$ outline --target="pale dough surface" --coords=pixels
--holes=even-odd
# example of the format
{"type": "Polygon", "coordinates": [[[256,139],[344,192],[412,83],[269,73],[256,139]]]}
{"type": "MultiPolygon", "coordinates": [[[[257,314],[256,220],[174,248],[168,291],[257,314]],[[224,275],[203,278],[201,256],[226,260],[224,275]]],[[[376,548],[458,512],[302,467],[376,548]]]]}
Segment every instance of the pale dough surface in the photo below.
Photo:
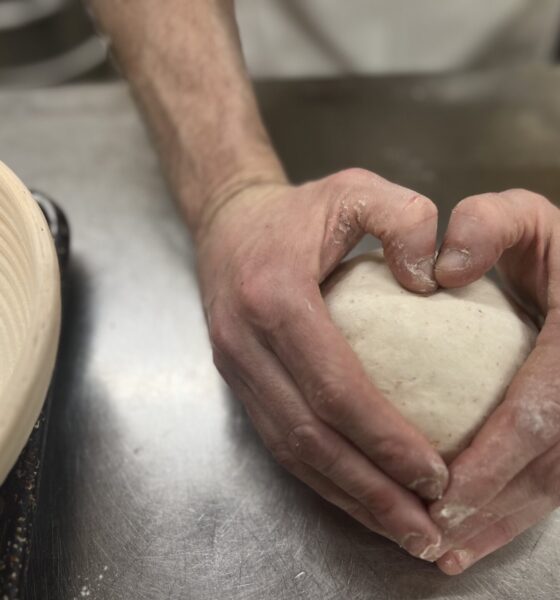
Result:
{"type": "Polygon", "coordinates": [[[441,290],[430,296],[421,296],[404,290],[396,281],[379,253],[371,253],[356,258],[342,265],[331,277],[324,287],[325,300],[332,317],[358,356],[372,381],[409,421],[423,432],[446,461],[450,461],[467,445],[490,413],[503,398],[506,388],[534,345],[537,330],[512,304],[506,296],[493,282],[486,278],[458,290],[441,290]]]}

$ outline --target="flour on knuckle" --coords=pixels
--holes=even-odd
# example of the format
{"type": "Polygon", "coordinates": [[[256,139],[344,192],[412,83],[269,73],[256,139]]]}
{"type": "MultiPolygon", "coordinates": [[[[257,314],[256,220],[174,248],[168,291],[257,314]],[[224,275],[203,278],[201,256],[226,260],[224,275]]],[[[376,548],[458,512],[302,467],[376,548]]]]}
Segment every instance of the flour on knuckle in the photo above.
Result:
{"type": "Polygon", "coordinates": [[[324,452],[320,431],[314,424],[306,423],[293,427],[288,435],[290,439],[290,446],[295,454],[300,460],[309,465],[316,466],[321,462],[324,452]]]}
{"type": "Polygon", "coordinates": [[[545,381],[534,378],[533,382],[526,380],[524,388],[525,392],[514,405],[512,412],[512,420],[514,429],[520,439],[530,446],[535,452],[542,452],[560,439],[560,391],[558,382],[545,381]]]}
{"type": "Polygon", "coordinates": [[[327,379],[318,383],[310,393],[311,399],[311,404],[314,411],[320,418],[327,422],[332,423],[339,424],[347,420],[349,410],[348,406],[349,396],[349,392],[346,385],[342,382],[327,379]]]}

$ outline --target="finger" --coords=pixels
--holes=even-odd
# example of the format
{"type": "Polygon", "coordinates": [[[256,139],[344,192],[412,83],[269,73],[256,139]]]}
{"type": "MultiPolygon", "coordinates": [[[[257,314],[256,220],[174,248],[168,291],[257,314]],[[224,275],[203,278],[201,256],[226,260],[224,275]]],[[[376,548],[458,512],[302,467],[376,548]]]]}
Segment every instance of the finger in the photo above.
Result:
{"type": "Polygon", "coordinates": [[[507,517],[534,506],[548,506],[549,512],[555,509],[560,503],[560,445],[556,445],[550,450],[532,462],[516,477],[491,501],[461,523],[444,531],[444,538],[440,547],[441,555],[454,548],[461,548],[470,539],[507,517]]]}
{"type": "Polygon", "coordinates": [[[557,368],[558,344],[557,335],[548,335],[546,322],[534,350],[514,378],[502,403],[489,418],[468,448],[451,464],[451,481],[444,497],[432,507],[432,516],[445,529],[456,526],[470,516],[479,508],[487,504],[530,463],[560,441],[560,373],[557,368]]]}
{"type": "Polygon", "coordinates": [[[242,399],[250,418],[266,445],[273,449],[276,454],[275,458],[293,475],[302,481],[327,501],[341,509],[372,531],[389,539],[396,541],[370,512],[354,498],[345,492],[329,479],[301,461],[293,454],[286,443],[282,443],[272,419],[268,418],[262,411],[257,408],[257,402],[248,389],[244,392],[236,391],[236,396],[242,399]]]}
{"type": "Polygon", "coordinates": [[[515,255],[515,263],[524,264],[531,263],[531,270],[536,272],[544,262],[540,256],[538,260],[527,261],[528,253],[537,250],[535,243],[538,239],[543,244],[550,236],[551,220],[550,215],[558,210],[541,195],[525,191],[510,190],[505,192],[479,195],[464,199],[453,210],[435,266],[435,276],[439,285],[449,288],[463,286],[478,279],[494,265],[506,251],[515,255]]]}
{"type": "Polygon", "coordinates": [[[321,282],[326,275],[358,241],[366,233],[373,235],[382,241],[386,260],[397,280],[406,288],[416,292],[432,292],[438,287],[434,277],[434,261],[436,246],[437,222],[437,208],[429,199],[413,191],[393,183],[371,172],[360,169],[349,169],[326,179],[325,183],[334,199],[332,214],[328,220],[319,278],[321,282]]]}
{"type": "Polygon", "coordinates": [[[550,511],[550,505],[545,501],[541,502],[527,507],[520,511],[502,519],[471,539],[461,548],[453,550],[447,553],[438,560],[437,564],[442,571],[449,575],[458,575],[486,556],[512,541],[518,535],[544,518],[550,511]]]}
{"type": "Polygon", "coordinates": [[[414,494],[405,490],[373,465],[365,456],[356,450],[331,429],[320,422],[316,422],[297,427],[290,432],[288,442],[294,456],[320,473],[346,492],[375,517],[384,529],[413,555],[428,559],[439,544],[441,539],[440,533],[427,516],[424,506],[414,494]]]}
{"type": "Polygon", "coordinates": [[[334,484],[330,480],[311,468],[302,463],[296,463],[291,473],[321,496],[325,500],[334,505],[366,527],[369,530],[395,542],[396,541],[370,512],[354,498],[344,492],[334,484]]]}
{"type": "Polygon", "coordinates": [[[260,356],[260,361],[249,361],[246,366],[247,375],[242,382],[229,379],[237,394],[242,396],[247,410],[263,439],[278,461],[291,472],[318,489],[327,481],[331,482],[329,499],[352,515],[357,514],[364,520],[364,511],[370,515],[369,522],[374,523],[392,539],[396,540],[412,554],[425,558],[441,538],[440,533],[431,521],[424,506],[414,494],[405,490],[385,475],[343,438],[318,420],[308,408],[290,378],[272,354],[265,348],[255,348],[255,357],[260,356]],[[332,486],[346,494],[345,503],[334,501],[332,486]]]}
{"type": "Polygon", "coordinates": [[[391,540],[396,541],[394,537],[388,533],[371,513],[353,497],[346,493],[331,481],[311,467],[300,461],[290,450],[288,444],[280,438],[276,427],[277,421],[270,418],[259,408],[256,400],[247,386],[235,385],[234,394],[242,401],[251,420],[263,441],[275,456],[276,460],[292,474],[312,489],[328,502],[338,507],[370,530],[391,540]]]}
{"type": "Polygon", "coordinates": [[[341,333],[330,320],[327,309],[316,287],[302,286],[305,298],[296,298],[292,307],[284,305],[285,315],[267,335],[267,339],[303,394],[307,404],[318,418],[348,439],[387,474],[400,483],[427,498],[434,499],[441,495],[447,483],[447,469],[442,459],[422,434],[405,420],[402,416],[382,395],[369,380],[356,356],[341,333]]]}
{"type": "Polygon", "coordinates": [[[277,418],[272,418],[264,411],[247,385],[240,380],[233,386],[235,395],[242,401],[249,416],[264,443],[273,454],[275,458],[283,467],[330,503],[338,507],[372,531],[394,541],[394,537],[388,533],[371,513],[354,498],[345,492],[329,479],[301,461],[292,451],[285,435],[278,427],[279,423],[277,418]]]}

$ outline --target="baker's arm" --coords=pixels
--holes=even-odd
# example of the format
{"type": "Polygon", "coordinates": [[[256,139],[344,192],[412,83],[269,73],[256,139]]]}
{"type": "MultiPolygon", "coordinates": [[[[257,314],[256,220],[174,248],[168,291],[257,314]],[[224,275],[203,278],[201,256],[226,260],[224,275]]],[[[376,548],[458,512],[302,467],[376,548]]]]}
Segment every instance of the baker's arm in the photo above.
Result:
{"type": "Polygon", "coordinates": [[[297,187],[289,185],[265,132],[243,63],[232,0],[94,0],[90,2],[155,136],[166,173],[196,241],[199,279],[217,367],[245,406],[267,446],[281,463],[308,485],[370,527],[396,540],[411,552],[429,559],[440,535],[416,493],[432,499],[442,493],[448,479],[445,465],[424,437],[411,427],[370,383],[355,355],[329,318],[320,293],[320,283],[365,232],[382,238],[390,266],[402,285],[419,292],[434,289],[433,266],[437,212],[430,200],[365,171],[351,170],[297,187]]]}
{"type": "Polygon", "coordinates": [[[214,206],[218,206],[243,187],[258,182],[286,182],[283,169],[271,145],[258,113],[256,102],[243,62],[232,0],[168,0],[164,3],[147,0],[89,0],[91,5],[117,59],[153,132],[171,186],[186,216],[191,231],[196,234],[205,218],[210,218],[214,206]]]}

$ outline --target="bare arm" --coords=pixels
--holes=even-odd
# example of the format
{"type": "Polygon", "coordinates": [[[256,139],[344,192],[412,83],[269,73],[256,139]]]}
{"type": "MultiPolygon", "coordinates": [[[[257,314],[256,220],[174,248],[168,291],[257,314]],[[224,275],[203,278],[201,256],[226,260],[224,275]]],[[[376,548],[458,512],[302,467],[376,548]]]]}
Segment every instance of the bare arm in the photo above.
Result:
{"type": "Polygon", "coordinates": [[[163,164],[172,187],[183,209],[191,229],[195,234],[202,222],[210,218],[217,207],[246,185],[261,182],[285,182],[284,174],[261,121],[253,91],[244,66],[232,0],[167,0],[164,4],[150,0],[91,0],[91,5],[101,27],[109,38],[114,53],[128,80],[156,138],[163,164]]]}

